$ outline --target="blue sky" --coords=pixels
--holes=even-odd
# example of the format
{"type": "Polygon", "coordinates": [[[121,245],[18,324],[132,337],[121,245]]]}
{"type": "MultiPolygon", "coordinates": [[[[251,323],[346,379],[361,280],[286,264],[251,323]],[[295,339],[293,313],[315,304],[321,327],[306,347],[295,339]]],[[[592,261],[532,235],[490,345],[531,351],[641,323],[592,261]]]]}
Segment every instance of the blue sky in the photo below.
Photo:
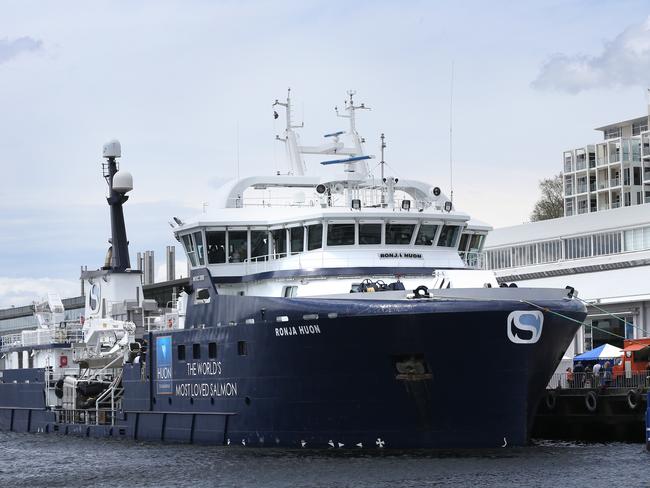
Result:
{"type": "Polygon", "coordinates": [[[239,130],[240,174],[252,175],[283,167],[283,148],[273,140],[282,125],[271,118],[271,103],[292,86],[298,119],[304,117],[303,142],[318,142],[323,132],[342,128],[332,110],[351,88],[373,111],[363,114],[358,124],[369,153],[377,153],[380,132],[388,136],[387,160],[400,176],[429,180],[448,191],[450,71],[454,62],[454,194],[458,207],[496,227],[526,222],[537,196],[537,181],[560,171],[562,150],[598,140],[594,127],[646,113],[645,89],[650,83],[650,3],[646,1],[453,2],[234,2],[180,1],[42,2],[0,1],[0,164],[3,174],[0,197],[0,306],[29,302],[53,286],[65,295],[77,292],[79,265],[99,266],[103,260],[109,229],[100,154],[102,143],[116,136],[123,143],[123,167],[133,173],[135,188],[125,209],[133,259],[138,250],[155,249],[161,266],[165,245],[174,243],[167,222],[172,215],[185,216],[200,212],[202,202],[210,202],[216,183],[237,174],[237,126],[239,130]]]}

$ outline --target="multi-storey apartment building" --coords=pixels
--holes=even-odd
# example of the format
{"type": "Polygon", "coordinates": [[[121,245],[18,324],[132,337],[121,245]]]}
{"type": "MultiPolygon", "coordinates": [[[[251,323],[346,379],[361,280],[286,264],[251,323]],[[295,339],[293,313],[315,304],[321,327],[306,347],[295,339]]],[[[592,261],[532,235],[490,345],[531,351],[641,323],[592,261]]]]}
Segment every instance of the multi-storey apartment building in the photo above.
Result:
{"type": "Polygon", "coordinates": [[[595,129],[603,132],[603,141],[563,152],[564,211],[565,216],[587,213],[627,206],[650,203],[650,144],[649,115],[611,124],[595,129]]]}

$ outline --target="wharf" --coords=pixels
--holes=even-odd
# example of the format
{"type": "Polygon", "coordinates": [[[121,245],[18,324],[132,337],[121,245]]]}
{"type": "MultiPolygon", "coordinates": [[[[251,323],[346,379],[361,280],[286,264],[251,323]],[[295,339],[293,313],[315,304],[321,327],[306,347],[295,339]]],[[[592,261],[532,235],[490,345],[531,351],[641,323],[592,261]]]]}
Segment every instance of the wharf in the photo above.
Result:
{"type": "Polygon", "coordinates": [[[650,377],[645,376],[636,378],[622,378],[610,385],[594,386],[589,381],[581,385],[575,383],[571,385],[559,384],[554,388],[548,388],[539,406],[532,432],[533,438],[594,441],[649,442],[646,432],[650,437],[650,431],[646,430],[650,377]]]}

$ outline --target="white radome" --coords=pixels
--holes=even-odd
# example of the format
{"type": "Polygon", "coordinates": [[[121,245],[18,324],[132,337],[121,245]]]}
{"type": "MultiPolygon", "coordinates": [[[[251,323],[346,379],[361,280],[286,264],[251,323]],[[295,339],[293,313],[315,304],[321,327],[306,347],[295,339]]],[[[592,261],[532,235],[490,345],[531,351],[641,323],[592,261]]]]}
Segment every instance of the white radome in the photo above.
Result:
{"type": "Polygon", "coordinates": [[[130,172],[124,171],[118,171],[113,178],[113,190],[119,193],[127,193],[133,189],[133,178],[130,172]]]}
{"type": "Polygon", "coordinates": [[[117,139],[113,139],[103,145],[103,157],[108,158],[113,157],[118,158],[116,157],[121,157],[121,144],[117,139]]]}

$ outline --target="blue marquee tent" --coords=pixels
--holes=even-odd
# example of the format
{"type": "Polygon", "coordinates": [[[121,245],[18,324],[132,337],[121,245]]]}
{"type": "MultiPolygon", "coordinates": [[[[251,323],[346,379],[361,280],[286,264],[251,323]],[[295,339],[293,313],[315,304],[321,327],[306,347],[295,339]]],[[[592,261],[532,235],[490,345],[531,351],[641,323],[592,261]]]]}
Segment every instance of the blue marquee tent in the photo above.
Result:
{"type": "Polygon", "coordinates": [[[579,355],[574,357],[574,362],[581,361],[597,361],[609,359],[615,359],[620,358],[622,353],[622,349],[612,345],[608,344],[603,344],[603,345],[579,355]]]}

